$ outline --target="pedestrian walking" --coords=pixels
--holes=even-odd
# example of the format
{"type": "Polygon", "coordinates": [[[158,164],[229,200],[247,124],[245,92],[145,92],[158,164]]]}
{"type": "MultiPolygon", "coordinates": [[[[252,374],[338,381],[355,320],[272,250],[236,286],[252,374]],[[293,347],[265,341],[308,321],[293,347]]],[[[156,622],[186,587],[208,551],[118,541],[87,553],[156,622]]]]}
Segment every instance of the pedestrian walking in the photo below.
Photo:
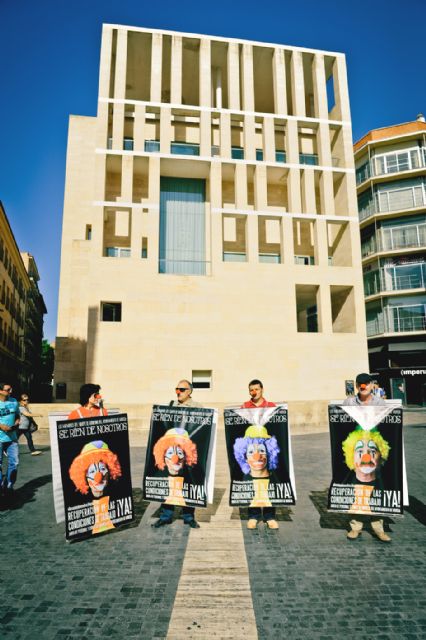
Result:
{"type": "Polygon", "coordinates": [[[18,441],[22,434],[26,438],[28,446],[32,456],[37,456],[43,453],[35,448],[32,435],[38,428],[34,418],[37,417],[42,417],[42,414],[33,414],[29,406],[29,398],[27,393],[21,394],[19,403],[20,419],[18,430],[18,441]]]}

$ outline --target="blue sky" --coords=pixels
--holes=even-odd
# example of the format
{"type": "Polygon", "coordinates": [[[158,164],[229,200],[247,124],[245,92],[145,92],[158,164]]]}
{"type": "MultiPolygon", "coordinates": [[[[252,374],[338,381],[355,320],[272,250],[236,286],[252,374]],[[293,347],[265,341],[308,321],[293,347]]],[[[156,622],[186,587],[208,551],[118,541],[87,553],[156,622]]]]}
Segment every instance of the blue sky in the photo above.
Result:
{"type": "Polygon", "coordinates": [[[45,336],[53,341],[56,331],[62,214],[68,117],[72,114],[94,116],[96,112],[101,26],[103,22],[183,31],[255,40],[344,52],[347,58],[354,140],[358,139],[370,129],[415,119],[419,112],[426,112],[424,26],[426,22],[426,2],[422,0],[298,0],[265,0],[255,2],[250,0],[216,0],[212,2],[189,0],[157,2],[138,0],[0,0],[0,72],[2,95],[0,102],[0,195],[20,248],[34,254],[41,276],[40,285],[48,310],[45,322],[45,336]]]}

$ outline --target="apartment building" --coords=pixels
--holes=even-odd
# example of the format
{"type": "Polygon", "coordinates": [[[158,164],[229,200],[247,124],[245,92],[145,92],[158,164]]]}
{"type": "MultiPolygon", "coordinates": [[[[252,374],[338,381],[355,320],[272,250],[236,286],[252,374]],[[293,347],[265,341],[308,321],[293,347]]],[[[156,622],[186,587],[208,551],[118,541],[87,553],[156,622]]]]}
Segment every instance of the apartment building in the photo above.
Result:
{"type": "Polygon", "coordinates": [[[27,253],[20,253],[2,202],[0,202],[0,380],[17,385],[16,392],[23,390],[30,393],[36,383],[36,373],[40,360],[43,326],[43,315],[47,312],[43,298],[38,288],[39,275],[33,256],[27,253]]]}
{"type": "Polygon", "coordinates": [[[170,398],[175,383],[184,376],[192,382],[200,402],[236,402],[245,397],[249,379],[262,378],[270,398],[299,401],[344,396],[345,381],[368,367],[355,180],[345,58],[343,54],[272,44],[115,25],[103,25],[97,117],[71,116],[69,126],[55,373],[56,399],[77,401],[79,385],[88,380],[100,383],[107,398],[115,402],[163,402],[170,398]]]}
{"type": "Polygon", "coordinates": [[[370,370],[376,372],[389,397],[402,399],[404,403],[426,405],[426,124],[423,116],[419,115],[416,121],[386,127],[370,131],[354,145],[360,222],[370,370]]]}

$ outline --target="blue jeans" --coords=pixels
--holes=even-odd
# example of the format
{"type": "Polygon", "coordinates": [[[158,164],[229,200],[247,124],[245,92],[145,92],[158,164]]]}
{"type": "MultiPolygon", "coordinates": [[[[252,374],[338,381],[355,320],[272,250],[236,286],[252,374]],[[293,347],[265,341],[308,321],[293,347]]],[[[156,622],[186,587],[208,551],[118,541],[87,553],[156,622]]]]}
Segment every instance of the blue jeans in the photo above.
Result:
{"type": "Polygon", "coordinates": [[[274,520],[276,516],[276,511],[275,507],[248,507],[248,519],[254,519],[258,521],[262,521],[262,515],[265,522],[269,520],[274,520]],[[263,510],[263,515],[262,513],[263,510]]]}
{"type": "MultiPolygon", "coordinates": [[[[168,505],[170,504],[165,505],[163,504],[160,509],[160,520],[164,521],[168,521],[172,520],[175,507],[174,505],[168,505]]],[[[186,507],[182,507],[182,512],[184,523],[188,524],[190,522],[195,519],[194,516],[195,507],[190,507],[184,506],[186,507]]]]}
{"type": "Polygon", "coordinates": [[[4,442],[0,441],[0,485],[4,486],[9,489],[12,488],[16,481],[19,462],[19,451],[18,442],[14,441],[8,442],[4,442]],[[3,452],[7,451],[8,466],[6,476],[4,479],[2,471],[3,452]]]}

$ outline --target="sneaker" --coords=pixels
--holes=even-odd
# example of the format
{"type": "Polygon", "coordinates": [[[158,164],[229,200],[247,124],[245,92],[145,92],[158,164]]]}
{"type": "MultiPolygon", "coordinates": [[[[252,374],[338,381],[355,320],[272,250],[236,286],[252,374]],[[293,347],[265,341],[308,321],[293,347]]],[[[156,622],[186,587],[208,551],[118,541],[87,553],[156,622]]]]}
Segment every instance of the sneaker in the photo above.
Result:
{"type": "Polygon", "coordinates": [[[271,520],[267,520],[266,523],[269,529],[271,529],[275,530],[279,529],[279,526],[276,520],[272,519],[271,520]]]}
{"type": "Polygon", "coordinates": [[[37,456],[42,454],[43,453],[39,450],[35,450],[32,452],[31,453],[32,456],[37,456]]]}
{"type": "Polygon", "coordinates": [[[353,530],[351,529],[347,534],[347,539],[351,541],[358,539],[362,532],[361,530],[353,530]]]}
{"type": "Polygon", "coordinates": [[[247,525],[247,529],[252,529],[250,530],[256,529],[258,524],[258,520],[253,518],[252,518],[248,520],[247,525]]]}
{"type": "Polygon", "coordinates": [[[192,520],[184,522],[184,524],[186,524],[190,526],[192,528],[200,528],[200,526],[195,519],[192,519],[192,520]]]}

